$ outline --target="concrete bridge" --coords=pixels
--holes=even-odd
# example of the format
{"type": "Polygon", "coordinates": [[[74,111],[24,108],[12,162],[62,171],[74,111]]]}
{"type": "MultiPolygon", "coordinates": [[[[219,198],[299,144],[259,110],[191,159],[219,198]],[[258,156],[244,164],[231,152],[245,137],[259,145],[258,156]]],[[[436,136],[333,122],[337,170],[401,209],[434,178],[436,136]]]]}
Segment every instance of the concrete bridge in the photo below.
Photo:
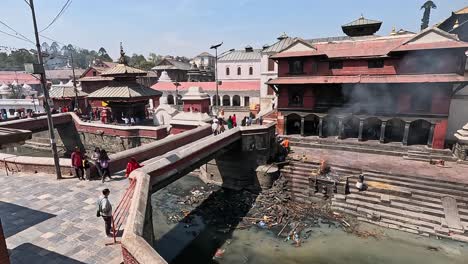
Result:
{"type": "Polygon", "coordinates": [[[228,153],[236,152],[238,157],[250,157],[237,159],[238,169],[235,174],[226,174],[222,175],[223,186],[232,187],[236,184],[244,184],[237,188],[259,187],[255,172],[252,168],[265,164],[266,160],[274,155],[275,137],[275,123],[262,126],[242,127],[234,128],[216,136],[210,135],[171,151],[161,156],[148,161],[144,167],[131,173],[131,177],[137,180],[122,241],[122,248],[124,263],[167,263],[156,251],[152,246],[154,241],[152,221],[151,194],[164,187],[211,160],[219,158],[228,153]],[[239,181],[239,175],[245,179],[239,181]]]}
{"type": "MultiPolygon", "coordinates": [[[[73,113],[53,114],[53,121],[57,140],[64,146],[66,152],[71,153],[75,146],[79,146],[82,150],[85,150],[85,142],[91,145],[102,147],[115,147],[114,152],[119,152],[110,156],[111,160],[111,172],[119,171],[125,168],[126,163],[130,157],[134,156],[141,160],[145,160],[161,154],[163,149],[159,140],[164,138],[168,135],[166,126],[153,127],[147,126],[123,126],[85,122],[79,119],[79,117],[73,113]],[[156,144],[151,145],[151,143],[143,145],[141,144],[151,142],[156,144]],[[156,152],[155,149],[161,149],[156,152]]],[[[10,121],[0,123],[0,147],[10,144],[22,144],[26,140],[31,139],[33,133],[44,131],[48,129],[47,120],[46,115],[34,118],[29,118],[10,121]]],[[[55,173],[53,158],[21,156],[10,154],[4,154],[0,153],[0,160],[4,161],[0,163],[0,167],[7,170],[12,168],[16,171],[35,173],[39,171],[41,172],[53,174],[55,173]]],[[[201,130],[193,131],[194,140],[211,133],[210,129],[207,127],[201,130]]],[[[60,166],[65,172],[69,172],[71,163],[70,159],[66,158],[60,158],[60,166]]],[[[182,140],[178,137],[170,141],[168,145],[174,144],[178,145],[172,141],[180,142],[180,144],[186,144],[188,140],[182,140]]],[[[92,175],[97,172],[92,168],[92,175]]],[[[189,135],[185,134],[182,138],[189,135]]]]}

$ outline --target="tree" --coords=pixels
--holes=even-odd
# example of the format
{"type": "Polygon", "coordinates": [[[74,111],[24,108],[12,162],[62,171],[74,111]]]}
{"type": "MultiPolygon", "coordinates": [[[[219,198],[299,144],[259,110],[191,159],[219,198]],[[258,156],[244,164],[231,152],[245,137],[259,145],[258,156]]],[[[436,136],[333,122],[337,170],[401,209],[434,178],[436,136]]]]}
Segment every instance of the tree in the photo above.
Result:
{"type": "Polygon", "coordinates": [[[426,1],[421,7],[421,9],[424,9],[424,12],[421,25],[421,30],[422,30],[426,29],[429,25],[430,18],[430,14],[432,9],[436,9],[437,7],[433,1],[426,1]]]}
{"type": "Polygon", "coordinates": [[[51,45],[49,49],[49,53],[52,55],[56,55],[60,53],[60,50],[59,52],[60,47],[58,43],[54,41],[51,45]]]}
{"type": "Polygon", "coordinates": [[[160,60],[161,62],[163,58],[164,57],[155,53],[149,53],[148,60],[154,64],[156,64],[160,62],[160,60]]]}
{"type": "Polygon", "coordinates": [[[99,58],[103,61],[105,61],[112,62],[112,58],[108,55],[107,51],[102,47],[98,50],[97,54],[98,58],[99,58]]]}

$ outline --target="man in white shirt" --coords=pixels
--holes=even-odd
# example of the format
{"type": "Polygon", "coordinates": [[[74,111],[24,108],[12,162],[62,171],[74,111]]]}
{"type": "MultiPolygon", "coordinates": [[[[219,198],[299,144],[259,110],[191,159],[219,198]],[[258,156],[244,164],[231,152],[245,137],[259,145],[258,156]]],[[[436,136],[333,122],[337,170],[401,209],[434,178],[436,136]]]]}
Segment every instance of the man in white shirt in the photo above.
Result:
{"type": "Polygon", "coordinates": [[[109,200],[108,199],[109,193],[110,195],[110,190],[106,188],[102,191],[103,195],[103,197],[99,199],[98,203],[98,207],[97,216],[102,216],[103,219],[105,223],[105,230],[106,234],[108,237],[112,237],[112,232],[111,234],[112,226],[112,206],[109,200]]]}

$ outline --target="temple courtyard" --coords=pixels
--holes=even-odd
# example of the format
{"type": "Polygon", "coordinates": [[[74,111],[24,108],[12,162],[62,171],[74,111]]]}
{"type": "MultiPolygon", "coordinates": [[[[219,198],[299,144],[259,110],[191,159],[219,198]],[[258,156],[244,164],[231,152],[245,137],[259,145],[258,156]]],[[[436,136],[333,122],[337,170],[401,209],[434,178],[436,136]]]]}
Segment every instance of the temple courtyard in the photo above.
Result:
{"type": "Polygon", "coordinates": [[[89,181],[80,181],[76,179],[70,179],[56,180],[53,175],[24,175],[18,174],[6,176],[4,172],[0,172],[0,213],[7,246],[10,251],[10,259],[12,264],[23,263],[33,263],[37,264],[46,263],[122,263],[121,245],[105,245],[114,241],[106,236],[104,230],[104,221],[96,216],[96,204],[102,189],[109,188],[111,192],[109,199],[115,209],[128,184],[127,180],[120,176],[114,176],[113,180],[103,183],[99,180],[89,181]]]}

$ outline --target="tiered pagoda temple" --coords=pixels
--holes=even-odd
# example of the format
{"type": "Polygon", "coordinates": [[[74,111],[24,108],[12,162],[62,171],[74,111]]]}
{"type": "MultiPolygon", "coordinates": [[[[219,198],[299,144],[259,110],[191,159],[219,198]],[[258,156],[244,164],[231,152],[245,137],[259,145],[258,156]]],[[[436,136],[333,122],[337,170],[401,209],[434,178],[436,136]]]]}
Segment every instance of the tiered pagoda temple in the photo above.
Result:
{"type": "Polygon", "coordinates": [[[121,56],[117,65],[103,72],[100,76],[107,77],[111,77],[106,86],[88,95],[88,99],[92,107],[110,110],[112,119],[118,122],[122,122],[122,117],[132,117],[141,119],[145,119],[147,115],[147,109],[149,106],[149,100],[153,99],[153,107],[157,107],[159,104],[159,99],[162,94],[161,92],[150,88],[138,83],[137,81],[137,77],[142,76],[146,76],[146,72],[129,66],[122,48],[121,46],[121,56]]]}

